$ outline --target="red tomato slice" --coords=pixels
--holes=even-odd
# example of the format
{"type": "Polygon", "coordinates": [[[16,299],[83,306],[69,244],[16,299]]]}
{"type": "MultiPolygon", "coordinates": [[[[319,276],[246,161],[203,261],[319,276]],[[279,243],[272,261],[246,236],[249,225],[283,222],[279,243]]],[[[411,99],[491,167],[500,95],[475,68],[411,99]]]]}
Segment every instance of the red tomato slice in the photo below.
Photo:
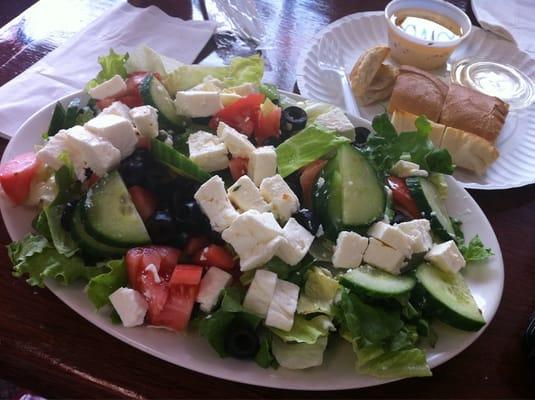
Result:
{"type": "Polygon", "coordinates": [[[237,180],[242,176],[247,174],[248,162],[248,158],[244,158],[236,157],[237,158],[232,158],[229,162],[229,168],[231,175],[234,180],[237,180]]]}
{"type": "Polygon", "coordinates": [[[184,249],[185,254],[189,256],[192,256],[200,250],[208,245],[209,244],[209,240],[202,236],[193,236],[189,238],[187,243],[184,249]]]}
{"type": "Polygon", "coordinates": [[[271,137],[279,138],[280,134],[280,123],[281,115],[282,111],[280,107],[275,107],[268,115],[264,115],[261,110],[258,114],[257,124],[255,128],[254,134],[258,144],[263,145],[266,140],[271,137]]]}
{"type": "Polygon", "coordinates": [[[138,139],[137,146],[135,147],[143,149],[150,150],[151,145],[151,139],[147,137],[143,136],[140,136],[138,139]]]}
{"type": "Polygon", "coordinates": [[[39,167],[40,163],[37,161],[35,153],[25,153],[1,165],[0,166],[0,183],[7,196],[17,205],[22,204],[28,197],[30,190],[31,182],[39,167]]]}
{"type": "Polygon", "coordinates": [[[168,300],[169,288],[166,282],[156,280],[153,274],[146,270],[141,273],[139,291],[145,298],[148,304],[148,318],[150,323],[157,324],[156,319],[165,307],[168,300]]]}
{"type": "Polygon", "coordinates": [[[259,93],[254,93],[242,98],[222,109],[212,118],[209,125],[216,127],[220,120],[244,134],[251,136],[255,128],[261,104],[264,102],[265,96],[259,93]]]}
{"type": "Polygon", "coordinates": [[[163,326],[178,331],[183,331],[188,325],[195,301],[198,291],[198,286],[192,285],[177,285],[169,288],[167,300],[166,304],[158,314],[153,316],[150,320],[151,324],[163,326]]]}
{"type": "Polygon", "coordinates": [[[402,209],[406,212],[413,218],[421,218],[421,212],[414,201],[406,184],[404,179],[397,177],[393,176],[389,176],[387,179],[388,184],[392,191],[393,199],[395,205],[402,209]]]}
{"type": "Polygon", "coordinates": [[[142,100],[141,96],[138,92],[137,94],[123,96],[116,99],[120,101],[126,105],[131,108],[142,106],[144,104],[142,100]]]}
{"type": "Polygon", "coordinates": [[[182,253],[180,249],[175,248],[168,246],[152,246],[153,249],[157,251],[161,258],[161,262],[159,272],[160,277],[168,282],[180,258],[182,253]]]}
{"type": "Polygon", "coordinates": [[[327,162],[326,160],[321,160],[321,159],[313,162],[302,168],[302,171],[300,177],[300,183],[302,191],[303,202],[306,208],[311,209],[312,207],[312,191],[321,171],[327,162]]]}
{"type": "Polygon", "coordinates": [[[183,285],[198,285],[201,280],[203,269],[201,266],[195,265],[180,264],[175,267],[169,282],[170,286],[183,285]]]}
{"type": "Polygon", "coordinates": [[[128,190],[132,200],[135,206],[143,221],[149,219],[156,210],[157,206],[157,199],[155,195],[150,191],[140,186],[131,186],[128,190]]]}
{"type": "Polygon", "coordinates": [[[162,259],[162,258],[156,249],[149,247],[136,247],[138,248],[133,248],[128,251],[125,258],[130,285],[135,289],[139,290],[141,283],[141,276],[144,270],[148,265],[153,264],[159,271],[162,259]]]}
{"type": "Polygon", "coordinates": [[[235,262],[233,256],[225,247],[212,244],[208,246],[201,250],[195,258],[195,261],[204,266],[213,266],[218,267],[222,269],[229,270],[233,269],[235,262]]]}
{"type": "Polygon", "coordinates": [[[111,97],[107,98],[99,100],[96,101],[96,106],[101,110],[103,110],[111,105],[117,99],[114,97],[111,97]]]}

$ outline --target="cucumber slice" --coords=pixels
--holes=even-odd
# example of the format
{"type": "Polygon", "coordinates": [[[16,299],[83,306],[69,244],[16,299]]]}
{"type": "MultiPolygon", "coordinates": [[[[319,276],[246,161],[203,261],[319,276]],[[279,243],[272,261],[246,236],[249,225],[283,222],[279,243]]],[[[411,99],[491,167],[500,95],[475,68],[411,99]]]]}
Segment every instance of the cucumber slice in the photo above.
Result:
{"type": "Polygon", "coordinates": [[[88,233],[96,239],[110,245],[120,247],[132,247],[150,243],[150,238],[144,224],[131,199],[126,187],[117,171],[113,171],[102,178],[88,191],[83,207],[83,220],[88,233]]]}
{"type": "Polygon", "coordinates": [[[170,126],[183,127],[186,120],[186,118],[177,114],[175,106],[169,94],[161,82],[151,74],[144,78],[140,85],[139,90],[144,104],[154,106],[158,111],[158,119],[160,124],[170,126]]]}
{"type": "Polygon", "coordinates": [[[434,310],[438,318],[444,322],[458,329],[470,331],[476,331],[482,328],[486,323],[463,277],[460,273],[453,274],[447,273],[432,265],[423,262],[416,270],[416,278],[425,290],[430,304],[430,308],[434,310]]]}
{"type": "Polygon", "coordinates": [[[64,122],[65,118],[65,110],[61,103],[57,102],[54,109],[47,133],[49,137],[51,137],[58,133],[63,127],[64,122]]]}
{"type": "Polygon", "coordinates": [[[376,172],[365,157],[350,144],[340,146],[335,157],[328,162],[316,184],[313,195],[314,207],[318,214],[326,231],[331,237],[335,237],[337,232],[343,229],[354,229],[359,230],[383,217],[386,203],[386,198],[384,186],[377,177],[376,172]]]}
{"type": "Polygon", "coordinates": [[[156,160],[164,164],[177,174],[201,182],[201,183],[211,178],[210,174],[202,169],[187,157],[168,145],[156,139],[152,139],[151,144],[151,154],[156,160]]]}
{"type": "Polygon", "coordinates": [[[366,295],[376,297],[390,297],[402,295],[411,291],[415,287],[416,280],[410,276],[396,276],[380,270],[368,265],[364,265],[351,270],[341,276],[340,283],[347,288],[356,292],[366,295]]]}
{"type": "Polygon", "coordinates": [[[101,258],[121,256],[127,252],[128,248],[124,248],[111,246],[104,243],[100,242],[87,233],[82,221],[82,208],[83,210],[82,202],[79,202],[74,211],[72,219],[71,232],[72,236],[84,253],[94,258],[101,258]]]}
{"type": "Polygon", "coordinates": [[[68,129],[72,127],[76,124],[76,118],[78,114],[80,107],[80,99],[78,98],[74,98],[69,104],[66,110],[64,119],[63,126],[64,129],[68,129]]]}
{"type": "Polygon", "coordinates": [[[432,230],[439,238],[445,241],[455,238],[455,232],[451,220],[435,186],[426,179],[421,177],[410,177],[406,179],[406,184],[410,191],[412,196],[418,207],[423,213],[426,219],[430,221],[432,230]]]}

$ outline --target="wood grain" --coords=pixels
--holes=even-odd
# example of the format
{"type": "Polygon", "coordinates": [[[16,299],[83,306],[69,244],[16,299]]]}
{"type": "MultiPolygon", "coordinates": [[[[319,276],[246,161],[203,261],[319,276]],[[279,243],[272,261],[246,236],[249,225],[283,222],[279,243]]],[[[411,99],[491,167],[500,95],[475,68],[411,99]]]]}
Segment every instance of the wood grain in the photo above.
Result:
{"type": "MultiPolygon", "coordinates": [[[[521,344],[521,336],[528,317],[535,308],[533,289],[535,285],[535,185],[523,188],[501,191],[470,191],[487,215],[496,233],[502,249],[506,270],[505,288],[501,305],[495,318],[483,335],[463,353],[433,371],[434,377],[427,379],[411,379],[372,388],[348,391],[311,393],[269,389],[223,381],[171,365],[132,348],[96,328],[67,307],[46,289],[31,288],[22,280],[11,277],[11,268],[4,246],[0,251],[0,376],[48,397],[91,398],[317,398],[333,397],[396,398],[520,398],[535,397],[535,391],[531,380],[535,375],[534,367],[528,365],[521,344]]],[[[386,1],[276,1],[258,0],[258,8],[266,23],[268,49],[265,53],[268,63],[267,79],[287,90],[293,89],[295,81],[295,66],[300,49],[317,31],[330,22],[353,12],[383,9],[386,1]]],[[[5,83],[69,38],[75,31],[58,32],[52,15],[40,38],[28,36],[32,22],[39,23],[51,0],[42,0],[0,31],[0,84],[5,83]]],[[[143,7],[156,3],[168,13],[185,19],[202,18],[204,10],[200,1],[154,1],[132,0],[133,4],[143,7]]],[[[77,18],[80,29],[119,0],[73,0],[78,5],[72,9],[71,18],[77,18]]],[[[2,25],[28,7],[34,1],[0,2],[0,21],[2,25]]],[[[226,56],[211,40],[198,59],[220,60],[226,56]]],[[[3,221],[0,225],[0,242],[5,245],[10,242],[3,221]]],[[[473,18],[467,0],[453,1],[473,18]]],[[[0,140],[0,153],[7,143],[0,140]]]]}

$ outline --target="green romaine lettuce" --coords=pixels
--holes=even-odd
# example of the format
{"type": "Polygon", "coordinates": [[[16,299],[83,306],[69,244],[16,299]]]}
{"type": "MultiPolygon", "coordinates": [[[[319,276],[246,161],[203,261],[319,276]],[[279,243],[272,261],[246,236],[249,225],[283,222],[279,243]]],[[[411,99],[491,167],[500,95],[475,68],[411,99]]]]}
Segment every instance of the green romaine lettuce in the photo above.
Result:
{"type": "Polygon", "coordinates": [[[336,330],[330,318],[324,315],[319,315],[309,320],[300,315],[295,315],[294,319],[294,323],[291,330],[287,332],[276,328],[269,328],[272,332],[285,342],[291,342],[312,344],[316,343],[319,338],[329,335],[329,331],[336,330]]]}
{"type": "Polygon", "coordinates": [[[86,289],[89,298],[98,310],[105,305],[110,303],[109,296],[118,289],[128,285],[128,280],[126,267],[122,258],[117,260],[111,260],[103,264],[106,271],[90,279],[86,289]]]}
{"type": "Polygon", "coordinates": [[[381,378],[416,377],[427,377],[432,375],[426,360],[426,356],[423,350],[416,348],[403,350],[384,353],[373,358],[369,361],[362,365],[356,366],[359,372],[381,378]]]}
{"type": "Polygon", "coordinates": [[[277,362],[282,366],[289,369],[304,369],[322,365],[323,361],[323,355],[328,343],[328,337],[324,336],[319,338],[314,344],[300,343],[287,343],[275,337],[272,343],[272,352],[277,362]]]}
{"type": "Polygon", "coordinates": [[[128,59],[128,53],[122,54],[115,53],[113,49],[110,49],[109,55],[105,56],[99,56],[98,61],[101,66],[101,70],[94,79],[89,82],[86,86],[86,90],[90,89],[105,81],[111,79],[114,75],[119,75],[125,79],[127,75],[127,71],[125,67],[125,64],[128,59]]]}
{"type": "Polygon", "coordinates": [[[332,276],[328,270],[317,267],[312,267],[307,271],[306,276],[307,279],[304,286],[304,289],[301,293],[298,303],[297,312],[301,314],[305,314],[322,313],[330,315],[332,314],[332,305],[340,287],[338,281],[332,278],[332,276]]]}
{"type": "Polygon", "coordinates": [[[494,255],[494,254],[490,248],[486,248],[478,235],[474,236],[467,245],[463,243],[459,248],[464,258],[467,263],[474,262],[478,262],[483,261],[494,255]]]}

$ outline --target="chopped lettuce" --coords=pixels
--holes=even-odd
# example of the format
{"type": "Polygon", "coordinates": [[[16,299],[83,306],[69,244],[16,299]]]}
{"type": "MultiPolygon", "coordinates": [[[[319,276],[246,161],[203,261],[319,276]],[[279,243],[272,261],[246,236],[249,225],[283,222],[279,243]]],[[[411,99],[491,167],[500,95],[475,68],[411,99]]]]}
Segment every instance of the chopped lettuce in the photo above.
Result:
{"type": "Polygon", "coordinates": [[[261,83],[259,86],[259,92],[263,94],[269,99],[273,102],[279,102],[280,100],[280,94],[276,86],[272,84],[266,83],[261,83]]]}
{"type": "Polygon", "coordinates": [[[285,342],[291,342],[312,344],[316,343],[319,338],[329,335],[329,331],[336,330],[330,318],[324,315],[319,315],[311,319],[307,319],[303,316],[295,314],[294,323],[290,331],[285,331],[275,328],[269,328],[273,333],[285,342]]]}
{"type": "Polygon", "coordinates": [[[356,366],[359,372],[381,378],[414,377],[426,377],[432,375],[426,360],[426,356],[424,351],[418,348],[414,348],[405,350],[394,351],[381,354],[362,365],[356,366]]]}
{"type": "Polygon", "coordinates": [[[328,343],[328,337],[325,336],[318,339],[314,344],[302,343],[287,343],[276,337],[273,338],[272,347],[273,354],[277,362],[282,366],[289,369],[304,369],[322,365],[323,361],[323,355],[328,343]]]}
{"type": "Polygon", "coordinates": [[[86,90],[90,89],[105,81],[111,79],[114,75],[119,75],[125,79],[127,75],[127,71],[125,67],[125,64],[129,57],[128,53],[122,54],[115,53],[113,49],[110,49],[109,55],[105,56],[99,56],[98,61],[101,66],[101,70],[94,79],[89,82],[86,86],[86,90]]]}
{"type": "Polygon", "coordinates": [[[314,266],[307,271],[306,276],[307,279],[305,283],[304,288],[299,298],[297,310],[299,314],[305,314],[322,313],[330,315],[332,314],[332,305],[340,287],[340,286],[337,280],[333,279],[331,274],[328,270],[314,266]]]}
{"type": "Polygon", "coordinates": [[[494,255],[494,254],[490,248],[486,248],[478,235],[474,236],[467,245],[463,243],[459,248],[464,258],[467,263],[474,262],[478,262],[483,261],[494,255]]]}
{"type": "Polygon", "coordinates": [[[46,217],[51,238],[55,248],[60,254],[70,257],[80,250],[79,249],[78,245],[64,228],[61,221],[65,208],[65,204],[52,204],[44,208],[44,214],[46,217]]]}
{"type": "Polygon", "coordinates": [[[99,309],[110,303],[109,296],[118,289],[122,287],[126,287],[128,283],[127,272],[123,259],[116,260],[111,260],[103,264],[106,271],[91,278],[86,288],[87,295],[96,308],[99,309]]]}
{"type": "Polygon", "coordinates": [[[129,53],[129,56],[124,65],[127,72],[130,73],[138,71],[145,71],[157,73],[163,76],[166,72],[161,56],[150,47],[143,45],[144,46],[139,46],[133,51],[129,53]]]}
{"type": "Polygon", "coordinates": [[[297,102],[297,106],[301,107],[305,111],[307,115],[307,124],[312,124],[320,115],[325,114],[329,112],[335,108],[333,105],[321,102],[310,100],[306,100],[298,103],[297,102]]]}
{"type": "Polygon", "coordinates": [[[335,135],[333,131],[326,130],[313,126],[306,128],[287,140],[280,144],[276,149],[278,164],[278,169],[281,176],[285,177],[296,171],[300,168],[320,158],[345,143],[349,142],[349,139],[341,136],[335,135]]]}
{"type": "Polygon", "coordinates": [[[263,368],[273,367],[275,368],[279,366],[275,359],[272,353],[272,336],[268,331],[263,333],[260,338],[260,346],[258,351],[255,357],[255,362],[263,368]]]}
{"type": "Polygon", "coordinates": [[[83,125],[94,117],[95,115],[94,111],[90,108],[90,107],[86,106],[81,109],[76,117],[75,121],[75,125],[83,125]]]}

